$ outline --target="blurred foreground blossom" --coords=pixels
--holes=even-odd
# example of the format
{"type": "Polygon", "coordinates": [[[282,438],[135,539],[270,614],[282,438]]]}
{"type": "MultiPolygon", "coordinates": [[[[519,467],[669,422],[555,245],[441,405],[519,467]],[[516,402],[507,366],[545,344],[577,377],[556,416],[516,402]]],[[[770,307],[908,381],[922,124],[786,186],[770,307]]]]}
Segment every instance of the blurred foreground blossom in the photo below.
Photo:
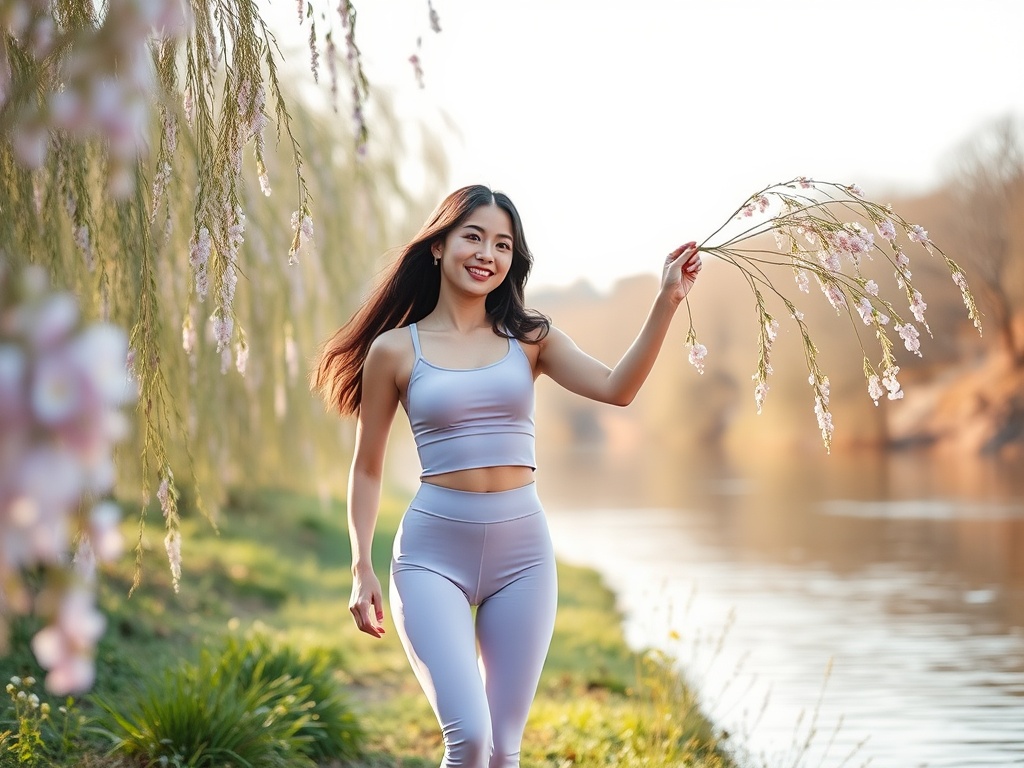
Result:
{"type": "Polygon", "coordinates": [[[0,646],[7,641],[6,619],[13,614],[37,613],[49,622],[31,642],[39,663],[48,670],[47,689],[58,695],[85,690],[93,684],[93,651],[105,624],[95,607],[95,570],[98,562],[109,562],[122,555],[123,545],[118,527],[119,509],[105,498],[114,486],[113,446],[129,431],[127,419],[120,409],[135,398],[136,391],[126,372],[127,338],[121,329],[105,323],[83,324],[76,301],[69,294],[50,291],[44,271],[34,266],[17,273],[0,261],[0,646]],[[44,575],[40,590],[31,590],[23,577],[28,570],[44,575]]]}
{"type": "MultiPolygon", "coordinates": [[[[859,334],[868,393],[876,405],[886,392],[889,400],[903,398],[890,331],[891,326],[909,352],[921,356],[918,328],[903,318],[895,305],[881,294],[879,284],[864,273],[868,261],[892,266],[897,289],[903,293],[912,318],[931,333],[924,315],[927,305],[912,283],[910,259],[899,242],[900,232],[909,244],[920,244],[930,256],[940,255],[960,292],[969,317],[981,333],[980,316],[962,268],[935,245],[922,225],[909,223],[887,206],[870,201],[858,186],[797,177],[791,181],[770,185],[750,196],[719,229],[703,242],[699,249],[739,268],[753,295],[759,328],[757,369],[753,375],[755,404],[759,414],[767,397],[771,347],[778,332],[778,323],[767,311],[767,300],[780,300],[800,331],[814,399],[814,410],[826,449],[830,449],[834,426],[829,408],[828,378],[822,373],[803,313],[770,277],[769,268],[780,267],[795,275],[799,292],[810,293],[809,274],[813,274],[826,300],[840,314],[857,315],[873,332],[881,354],[878,364],[873,363],[859,334]],[[729,228],[740,230],[715,246],[708,243],[729,228]],[[778,251],[767,250],[759,238],[772,234],[778,251]],[[869,227],[879,234],[877,242],[869,227]]],[[[707,349],[698,342],[692,319],[686,340],[690,361],[702,372],[707,349]]]]}
{"type": "Polygon", "coordinates": [[[91,3],[75,4],[73,13],[44,0],[0,0],[0,29],[8,39],[0,49],[0,125],[9,136],[16,160],[30,169],[42,166],[50,149],[50,131],[79,140],[95,136],[103,140],[108,154],[108,187],[116,197],[126,197],[133,189],[133,163],[144,150],[151,99],[157,88],[150,41],[183,37],[191,26],[190,5],[184,0],[111,0],[98,6],[91,3]]]}

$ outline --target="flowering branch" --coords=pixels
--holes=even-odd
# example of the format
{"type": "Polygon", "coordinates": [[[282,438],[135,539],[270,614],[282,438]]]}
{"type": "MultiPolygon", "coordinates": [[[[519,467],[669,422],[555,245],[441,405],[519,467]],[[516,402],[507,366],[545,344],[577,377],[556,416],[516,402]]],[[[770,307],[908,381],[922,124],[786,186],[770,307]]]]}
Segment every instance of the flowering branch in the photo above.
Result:
{"type": "Polygon", "coordinates": [[[114,561],[122,552],[118,507],[108,499],[114,487],[113,445],[128,433],[128,422],[120,408],[134,399],[136,392],[126,376],[127,339],[119,327],[105,323],[83,324],[78,303],[70,294],[50,291],[44,270],[33,266],[17,272],[0,261],[0,542],[0,652],[5,648],[7,615],[37,613],[48,623],[31,641],[38,662],[48,671],[46,685],[51,692],[62,695],[87,689],[94,679],[94,650],[105,624],[95,607],[96,564],[114,561]],[[42,588],[32,589],[28,576],[37,571],[44,575],[42,588]]]}
{"type": "MultiPolygon", "coordinates": [[[[912,318],[931,335],[924,313],[928,305],[913,284],[909,258],[900,239],[900,233],[911,243],[919,243],[931,256],[940,255],[961,295],[969,317],[981,333],[980,317],[963,269],[931,241],[926,230],[896,214],[891,207],[866,200],[858,186],[797,177],[787,182],[769,185],[749,197],[698,249],[738,267],[754,297],[758,319],[758,360],[753,379],[756,408],[760,414],[769,388],[771,349],[780,324],[766,309],[765,293],[773,294],[780,299],[799,328],[815,404],[814,408],[826,450],[830,449],[834,427],[829,407],[829,380],[819,368],[818,354],[801,311],[777,286],[768,273],[774,267],[788,268],[793,274],[799,291],[809,294],[812,275],[830,304],[840,316],[845,310],[856,332],[858,319],[873,330],[881,355],[876,367],[862,343],[863,369],[869,394],[876,406],[883,394],[892,400],[903,398],[889,325],[911,353],[921,356],[918,326],[902,316],[893,303],[882,295],[878,284],[863,273],[865,262],[877,258],[892,266],[898,290],[904,294],[912,318]],[[742,229],[715,246],[709,243],[739,221],[742,229]],[[756,239],[772,233],[778,250],[759,248],[756,239]],[[879,240],[867,227],[873,226],[879,240]]],[[[702,373],[708,349],[698,342],[691,314],[686,342],[691,363],[702,373]]]]}

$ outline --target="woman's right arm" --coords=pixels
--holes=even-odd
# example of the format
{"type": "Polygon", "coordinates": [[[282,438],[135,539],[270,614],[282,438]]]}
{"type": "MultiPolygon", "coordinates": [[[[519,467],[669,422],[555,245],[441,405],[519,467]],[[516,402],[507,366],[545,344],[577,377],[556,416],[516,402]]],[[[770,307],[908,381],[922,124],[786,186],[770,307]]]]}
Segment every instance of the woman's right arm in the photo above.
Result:
{"type": "Polygon", "coordinates": [[[363,367],[361,398],[357,419],[355,447],[350,473],[348,493],[348,523],[352,557],[353,584],[349,608],[358,629],[378,638],[384,633],[382,587],[373,570],[371,550],[381,493],[384,457],[391,426],[399,401],[396,379],[402,355],[382,338],[378,338],[371,346],[363,367]]]}

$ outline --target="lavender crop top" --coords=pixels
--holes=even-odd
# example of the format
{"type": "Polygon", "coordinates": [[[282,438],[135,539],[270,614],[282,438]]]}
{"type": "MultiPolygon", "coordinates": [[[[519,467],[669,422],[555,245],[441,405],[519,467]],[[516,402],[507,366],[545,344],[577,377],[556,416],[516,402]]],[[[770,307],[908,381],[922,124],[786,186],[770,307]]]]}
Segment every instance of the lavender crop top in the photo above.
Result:
{"type": "Polygon", "coordinates": [[[416,323],[409,325],[415,353],[415,358],[407,390],[407,410],[422,468],[421,478],[459,470],[504,465],[536,467],[534,417],[534,382],[531,364],[516,339],[510,337],[508,353],[497,362],[480,368],[468,369],[451,369],[432,364],[422,356],[416,323]]]}

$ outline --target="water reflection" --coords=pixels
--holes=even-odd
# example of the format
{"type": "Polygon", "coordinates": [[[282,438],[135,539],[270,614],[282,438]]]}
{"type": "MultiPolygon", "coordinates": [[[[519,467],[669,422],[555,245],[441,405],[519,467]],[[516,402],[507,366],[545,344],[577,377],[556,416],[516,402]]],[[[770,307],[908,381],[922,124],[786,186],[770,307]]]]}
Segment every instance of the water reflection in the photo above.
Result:
{"type": "Polygon", "coordinates": [[[908,455],[843,457],[783,452],[738,461],[721,456],[610,456],[576,451],[542,456],[540,483],[560,555],[599,567],[620,595],[632,641],[669,647],[698,679],[714,715],[766,764],[839,765],[859,765],[869,758],[873,767],[1024,765],[1024,476],[1012,465],[908,455]],[[814,714],[812,747],[802,748],[814,714]],[[670,641],[672,628],[681,632],[681,642],[670,641]]]}

